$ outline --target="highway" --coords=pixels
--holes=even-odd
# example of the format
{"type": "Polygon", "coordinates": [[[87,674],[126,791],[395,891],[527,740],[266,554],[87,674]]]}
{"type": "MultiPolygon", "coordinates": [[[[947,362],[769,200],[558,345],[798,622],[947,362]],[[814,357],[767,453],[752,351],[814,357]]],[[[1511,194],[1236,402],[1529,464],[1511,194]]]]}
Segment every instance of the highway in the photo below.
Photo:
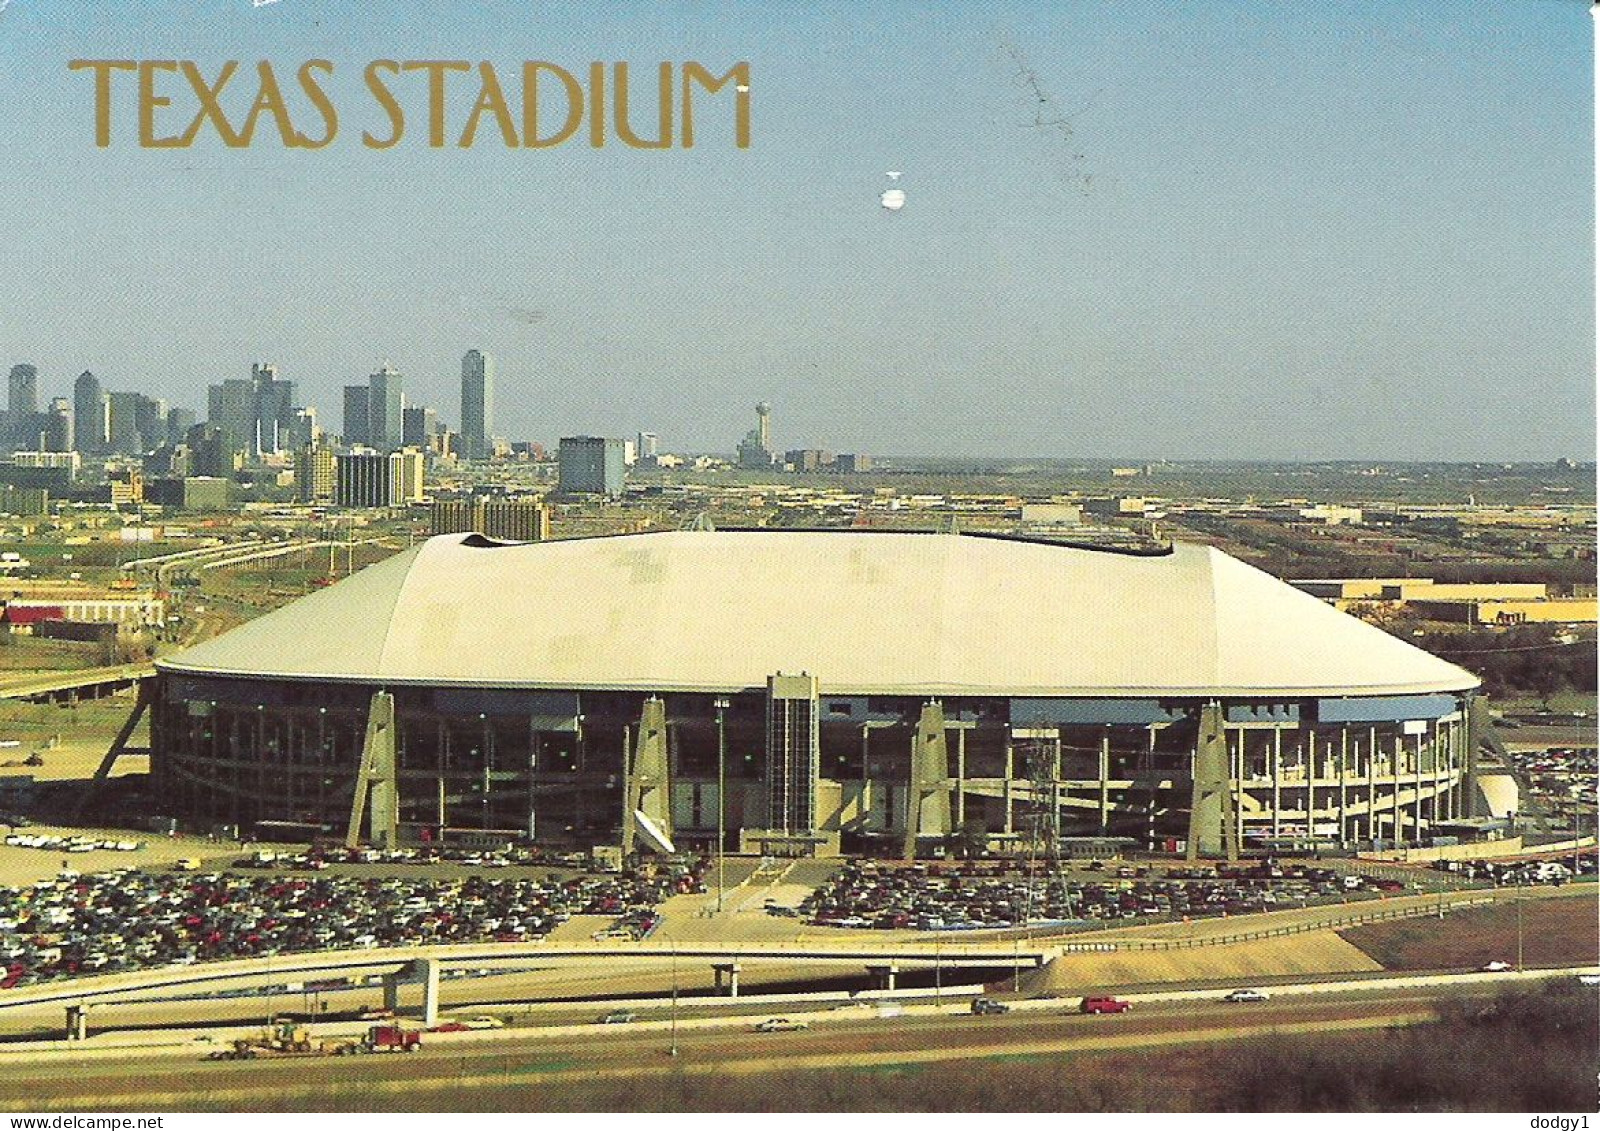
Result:
{"type": "Polygon", "coordinates": [[[1089,1017],[1076,1013],[1076,999],[1019,1003],[1007,1016],[974,1016],[961,1004],[907,1006],[901,1015],[887,1018],[870,1009],[846,1008],[808,1014],[774,1009],[771,1014],[809,1020],[808,1031],[764,1034],[751,1031],[751,1018],[684,1018],[608,1026],[590,1025],[429,1035],[416,1056],[316,1059],[313,1074],[304,1060],[203,1064],[204,1052],[218,1043],[194,1041],[145,1054],[125,1050],[113,1058],[66,1048],[0,1053],[6,1072],[0,1104],[13,1110],[57,1110],[75,1105],[101,1110],[195,1109],[289,1103],[308,1105],[344,1089],[397,1097],[400,1106],[431,1090],[496,1087],[533,1081],[556,1086],[605,1079],[645,1081],[668,1073],[715,1076],[811,1069],[847,1070],[979,1060],[1061,1056],[1074,1053],[1220,1042],[1271,1034],[1351,1032],[1432,1021],[1444,1003],[1485,995],[1519,980],[1514,976],[1453,976],[1375,980],[1331,991],[1320,983],[1275,988],[1271,1002],[1226,1004],[1215,990],[1138,995],[1133,1012],[1089,1017]]]}

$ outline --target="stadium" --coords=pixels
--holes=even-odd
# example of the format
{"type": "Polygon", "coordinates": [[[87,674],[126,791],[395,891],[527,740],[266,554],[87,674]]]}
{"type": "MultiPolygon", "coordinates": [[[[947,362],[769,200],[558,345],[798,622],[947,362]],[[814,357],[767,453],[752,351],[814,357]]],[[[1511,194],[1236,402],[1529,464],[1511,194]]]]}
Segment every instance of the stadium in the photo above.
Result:
{"type": "Polygon", "coordinates": [[[172,813],[194,823],[279,823],[343,834],[366,826],[377,843],[520,838],[560,847],[712,848],[782,855],[928,855],[982,846],[1131,844],[1144,849],[1232,855],[1243,845],[1420,843],[1473,813],[1475,677],[1210,547],[1180,544],[1152,554],[976,534],[695,530],[536,543],[498,543],[476,535],[441,535],[159,664],[151,716],[153,784],[172,813]]]}

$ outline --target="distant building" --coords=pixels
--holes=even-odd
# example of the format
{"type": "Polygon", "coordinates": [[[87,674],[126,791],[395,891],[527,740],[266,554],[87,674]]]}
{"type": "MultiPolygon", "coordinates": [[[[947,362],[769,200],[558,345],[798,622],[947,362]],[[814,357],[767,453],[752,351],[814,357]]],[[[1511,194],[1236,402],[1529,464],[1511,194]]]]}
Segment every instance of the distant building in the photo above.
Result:
{"type": "Polygon", "coordinates": [[[24,363],[13,366],[9,373],[8,412],[13,419],[35,415],[38,411],[37,390],[37,367],[24,363]]]}
{"type": "Polygon", "coordinates": [[[873,464],[870,455],[863,453],[840,453],[834,461],[834,470],[844,473],[864,473],[872,470],[873,464]]]}
{"type": "Polygon", "coordinates": [[[580,436],[561,438],[558,451],[558,471],[559,491],[563,494],[599,494],[616,498],[623,493],[625,476],[624,445],[623,440],[580,436]]]}
{"type": "Polygon", "coordinates": [[[109,404],[109,450],[114,454],[135,455],[142,453],[146,448],[145,440],[139,429],[140,401],[146,399],[134,392],[111,392],[107,394],[109,404]]]}
{"type": "Polygon", "coordinates": [[[494,358],[473,348],[467,352],[462,361],[460,424],[464,456],[469,459],[485,459],[491,452],[490,438],[493,432],[494,384],[494,358]]]}
{"type": "Polygon", "coordinates": [[[1125,496],[1086,498],[1082,504],[1082,513],[1103,517],[1143,517],[1149,508],[1145,499],[1141,497],[1125,496]]]}
{"type": "Polygon", "coordinates": [[[133,469],[114,472],[109,476],[107,486],[109,493],[109,500],[113,506],[121,506],[142,503],[144,499],[144,479],[142,471],[133,469]]]}
{"type": "Polygon", "coordinates": [[[297,451],[295,459],[295,479],[298,498],[304,502],[332,502],[335,498],[337,482],[337,457],[331,449],[307,446],[297,451]]]}
{"type": "Polygon", "coordinates": [[[197,422],[195,410],[180,408],[170,408],[167,413],[166,432],[169,443],[183,443],[188,433],[197,422]]]}
{"type": "Polygon", "coordinates": [[[225,511],[229,505],[229,480],[217,477],[201,476],[150,479],[144,483],[144,501],[161,506],[190,511],[225,511]]]}
{"type": "Polygon", "coordinates": [[[642,465],[648,467],[653,466],[658,456],[658,448],[659,440],[657,434],[651,432],[639,431],[636,438],[636,459],[642,465]]]}
{"type": "Polygon", "coordinates": [[[291,433],[295,428],[294,387],[292,382],[278,379],[275,365],[255,362],[249,379],[229,379],[208,388],[208,422],[222,431],[230,451],[239,452],[252,461],[263,455],[275,455],[292,449],[291,433]]]}
{"type": "Polygon", "coordinates": [[[427,448],[438,429],[437,413],[433,408],[421,406],[406,406],[402,413],[402,441],[405,447],[427,448]]]}
{"type": "Polygon", "coordinates": [[[98,380],[92,372],[84,371],[74,382],[74,418],[75,440],[79,452],[92,456],[105,454],[109,440],[109,402],[98,380]]]}
{"type": "Polygon", "coordinates": [[[788,451],[785,455],[785,464],[791,470],[798,473],[832,470],[836,458],[834,452],[818,449],[800,449],[788,451]]]}
{"type": "Polygon", "coordinates": [[[401,374],[386,364],[369,378],[369,419],[367,443],[381,452],[387,452],[400,448],[403,443],[403,402],[401,374]]]}
{"type": "Polygon", "coordinates": [[[749,469],[770,469],[775,460],[771,445],[770,428],[771,407],[767,402],[761,402],[756,405],[757,427],[746,435],[738,446],[736,461],[738,467],[749,469]]]}
{"type": "Polygon", "coordinates": [[[68,398],[52,398],[49,411],[42,419],[41,442],[46,450],[61,452],[73,451],[75,447],[75,433],[72,403],[68,398]]]}
{"type": "Polygon", "coordinates": [[[189,469],[195,475],[223,477],[231,476],[238,467],[238,455],[230,449],[221,430],[209,424],[198,424],[190,428],[184,440],[189,450],[189,469]]]}
{"type": "Polygon", "coordinates": [[[337,506],[355,508],[384,507],[397,503],[397,486],[391,474],[391,466],[386,454],[368,451],[339,455],[336,462],[335,502],[337,506]]]}
{"type": "Polygon", "coordinates": [[[538,500],[492,500],[479,499],[438,501],[432,505],[430,531],[433,535],[476,532],[497,540],[527,542],[542,541],[549,539],[549,508],[538,500]]]}
{"type": "Polygon", "coordinates": [[[361,446],[371,444],[370,421],[370,388],[364,385],[344,386],[342,437],[347,446],[361,446]]]}
{"type": "Polygon", "coordinates": [[[424,476],[425,461],[422,452],[408,448],[389,454],[393,475],[396,480],[397,503],[423,502],[425,493],[424,476]]]}
{"type": "Polygon", "coordinates": [[[416,451],[381,453],[368,451],[336,456],[334,502],[339,506],[355,508],[396,506],[423,500],[423,457],[416,451]]]}

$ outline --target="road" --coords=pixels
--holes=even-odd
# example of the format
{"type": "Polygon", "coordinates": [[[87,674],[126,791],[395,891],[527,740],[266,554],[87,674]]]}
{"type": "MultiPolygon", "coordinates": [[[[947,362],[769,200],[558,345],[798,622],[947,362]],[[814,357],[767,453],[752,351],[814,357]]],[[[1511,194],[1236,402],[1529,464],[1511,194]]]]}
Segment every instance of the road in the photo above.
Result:
{"type": "Polygon", "coordinates": [[[305,1060],[203,1063],[197,1050],[185,1056],[77,1059],[67,1053],[42,1064],[7,1063],[0,1104],[12,1110],[133,1110],[243,1108],[265,1105],[315,1107],[320,1099],[341,1094],[394,1095],[401,1105],[430,1091],[618,1079],[650,1080],[670,1073],[709,1076],[811,1069],[869,1070],[873,1067],[1068,1055],[1081,1052],[1212,1043],[1270,1034],[1359,1031],[1434,1020],[1442,1004],[1491,993],[1502,981],[1433,978],[1429,984],[1296,996],[1281,991],[1270,1003],[1228,1004],[1212,990],[1202,999],[1141,999],[1130,1014],[1086,1017],[1075,1012],[1076,1002],[1031,1002],[1007,1015],[979,1017],[947,1004],[888,1019],[855,1008],[814,1016],[809,1032],[759,1034],[748,1030],[748,1020],[708,1026],[660,1023],[563,1029],[558,1039],[505,1032],[434,1035],[417,1055],[316,1059],[313,1073],[305,1060]]]}

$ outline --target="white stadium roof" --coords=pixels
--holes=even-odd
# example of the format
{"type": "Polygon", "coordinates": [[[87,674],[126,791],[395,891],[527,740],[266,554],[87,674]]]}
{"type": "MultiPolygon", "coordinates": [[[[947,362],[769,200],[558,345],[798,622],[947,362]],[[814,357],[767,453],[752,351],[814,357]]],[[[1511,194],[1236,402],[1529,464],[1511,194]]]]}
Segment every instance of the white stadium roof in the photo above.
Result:
{"type": "Polygon", "coordinates": [[[521,544],[496,544],[468,534],[436,537],[214,639],[158,662],[164,672],[377,684],[723,692],[763,686],[772,672],[815,674],[825,694],[1121,697],[1394,695],[1466,690],[1477,678],[1213,548],[1179,544],[1170,555],[1142,556],[993,537],[873,532],[685,531],[521,544]]]}

